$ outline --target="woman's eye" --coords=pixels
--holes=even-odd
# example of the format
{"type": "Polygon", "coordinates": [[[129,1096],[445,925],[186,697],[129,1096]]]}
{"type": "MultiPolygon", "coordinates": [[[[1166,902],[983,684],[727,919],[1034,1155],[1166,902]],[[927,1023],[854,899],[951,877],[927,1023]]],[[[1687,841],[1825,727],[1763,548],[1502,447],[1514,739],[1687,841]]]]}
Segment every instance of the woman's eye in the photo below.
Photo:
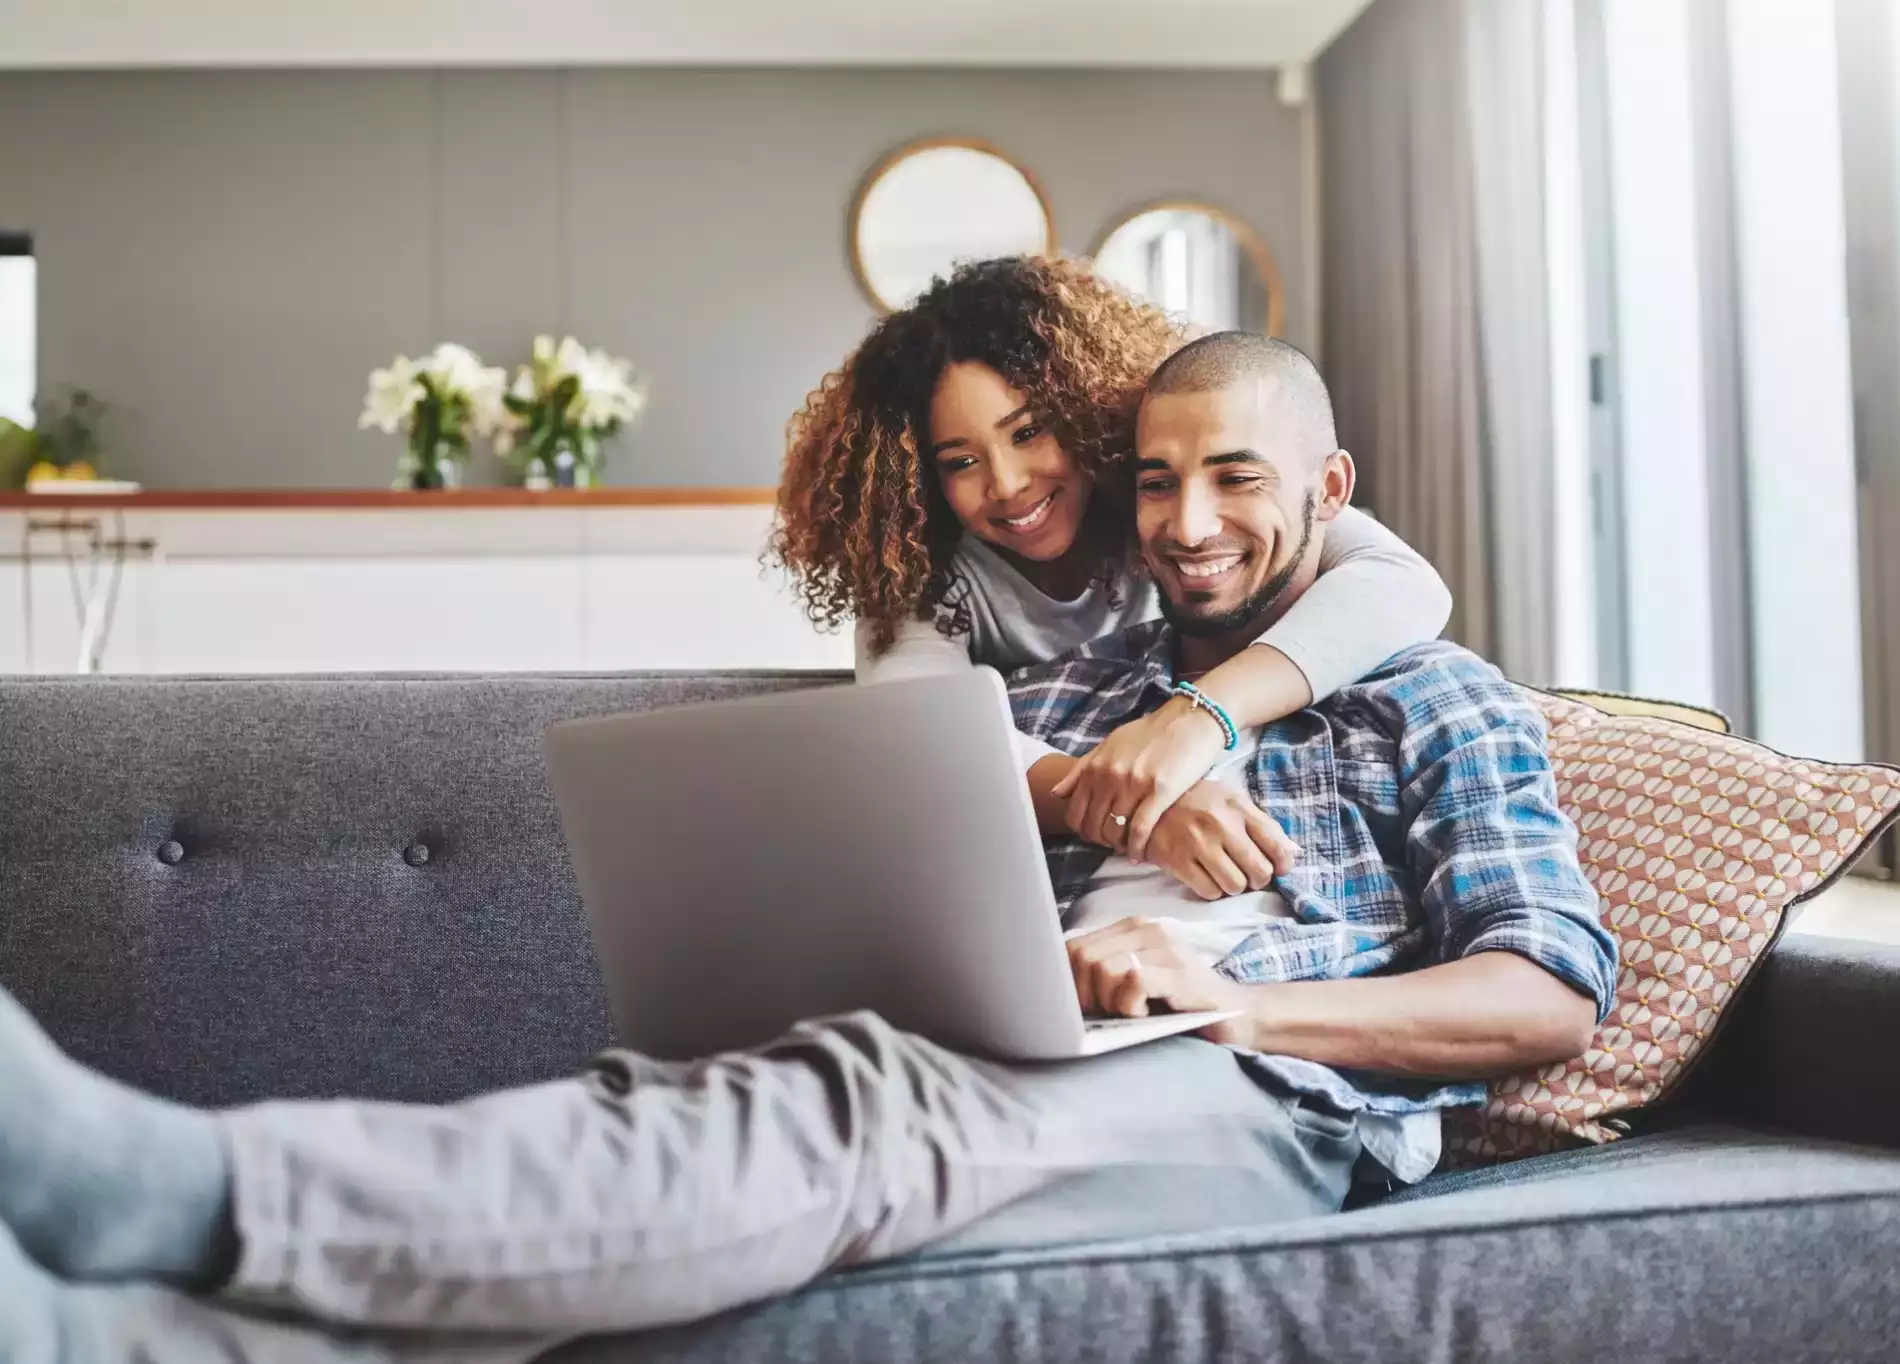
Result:
{"type": "Polygon", "coordinates": [[[1028,443],[1043,434],[1044,429],[1040,424],[1030,423],[1018,428],[1013,434],[1014,442],[1019,445],[1028,443]]]}
{"type": "Polygon", "coordinates": [[[1152,480],[1137,483],[1138,492],[1146,494],[1153,494],[1168,491],[1168,484],[1163,480],[1152,480]]]}
{"type": "Polygon", "coordinates": [[[976,461],[973,457],[963,456],[939,460],[939,470],[945,474],[954,474],[974,466],[976,461]]]}

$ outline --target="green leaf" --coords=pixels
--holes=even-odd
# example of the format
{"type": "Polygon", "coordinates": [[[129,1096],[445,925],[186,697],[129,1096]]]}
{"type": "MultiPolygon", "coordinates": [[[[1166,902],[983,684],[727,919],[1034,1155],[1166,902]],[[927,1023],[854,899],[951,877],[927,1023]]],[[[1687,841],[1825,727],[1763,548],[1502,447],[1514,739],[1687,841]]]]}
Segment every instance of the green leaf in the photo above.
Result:
{"type": "Polygon", "coordinates": [[[42,457],[42,448],[37,432],[0,417],[0,487],[16,488],[24,485],[27,470],[42,457]]]}

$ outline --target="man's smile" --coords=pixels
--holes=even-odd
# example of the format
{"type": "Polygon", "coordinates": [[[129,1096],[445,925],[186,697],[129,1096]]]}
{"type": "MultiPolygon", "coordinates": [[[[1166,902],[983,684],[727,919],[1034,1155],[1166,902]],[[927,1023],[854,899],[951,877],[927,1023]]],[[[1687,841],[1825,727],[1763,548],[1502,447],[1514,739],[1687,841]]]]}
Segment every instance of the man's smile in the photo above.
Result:
{"type": "Polygon", "coordinates": [[[1172,557],[1170,561],[1176,572],[1197,589],[1207,589],[1222,585],[1234,571],[1247,562],[1250,556],[1241,551],[1230,551],[1219,554],[1195,557],[1172,557]]]}
{"type": "Polygon", "coordinates": [[[1230,544],[1202,548],[1192,551],[1162,551],[1159,556],[1161,562],[1171,571],[1181,591],[1197,599],[1220,590],[1242,579],[1256,557],[1254,549],[1230,544]]]}

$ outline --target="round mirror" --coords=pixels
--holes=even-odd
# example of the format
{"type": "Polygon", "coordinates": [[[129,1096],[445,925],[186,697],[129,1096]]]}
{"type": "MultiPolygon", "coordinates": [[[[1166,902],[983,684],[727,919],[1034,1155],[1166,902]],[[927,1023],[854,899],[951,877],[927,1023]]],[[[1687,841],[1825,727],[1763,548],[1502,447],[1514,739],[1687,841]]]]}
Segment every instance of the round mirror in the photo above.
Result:
{"type": "Polygon", "coordinates": [[[1141,298],[1183,319],[1195,333],[1239,328],[1279,336],[1284,324],[1284,304],[1277,264],[1258,234],[1228,213],[1208,205],[1185,202],[1151,205],[1130,214],[1108,232],[1093,253],[1096,271],[1141,298]]]}
{"type": "Polygon", "coordinates": [[[1054,251],[1055,239],[1050,213],[1041,192],[1027,173],[993,148],[967,139],[935,139],[902,147],[873,168],[857,195],[850,222],[853,267],[862,288],[875,305],[887,311],[905,307],[936,278],[963,261],[1018,254],[1046,254],[1054,251]]]}

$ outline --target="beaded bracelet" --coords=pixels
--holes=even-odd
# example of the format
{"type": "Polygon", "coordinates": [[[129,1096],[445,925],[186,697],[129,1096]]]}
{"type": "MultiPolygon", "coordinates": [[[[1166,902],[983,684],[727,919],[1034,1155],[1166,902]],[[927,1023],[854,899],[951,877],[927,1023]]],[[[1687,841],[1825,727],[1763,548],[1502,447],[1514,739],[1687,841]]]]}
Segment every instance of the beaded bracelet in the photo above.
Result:
{"type": "Polygon", "coordinates": [[[1238,730],[1231,718],[1221,706],[1193,683],[1183,680],[1174,684],[1174,694],[1189,698],[1192,708],[1205,709],[1221,728],[1225,737],[1224,750],[1231,751],[1237,748],[1239,740],[1238,730]]]}

